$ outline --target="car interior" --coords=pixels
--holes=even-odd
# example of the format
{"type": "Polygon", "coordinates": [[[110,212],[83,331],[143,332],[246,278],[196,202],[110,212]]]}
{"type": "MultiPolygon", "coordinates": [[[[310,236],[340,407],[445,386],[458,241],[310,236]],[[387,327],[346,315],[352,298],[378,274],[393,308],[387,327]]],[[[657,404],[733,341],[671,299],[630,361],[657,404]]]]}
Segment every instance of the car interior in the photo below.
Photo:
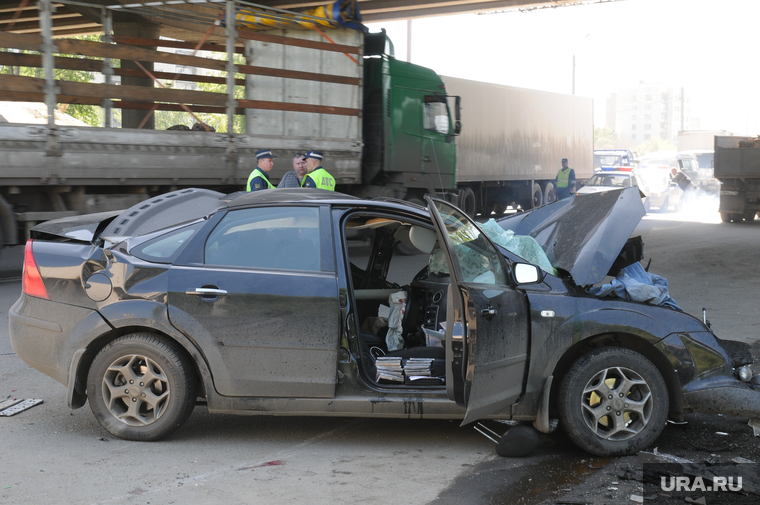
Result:
{"type": "Polygon", "coordinates": [[[368,381],[387,387],[441,387],[445,385],[445,353],[442,324],[446,321],[447,296],[450,280],[443,251],[439,248],[435,229],[382,216],[361,214],[352,216],[345,224],[344,232],[355,304],[354,315],[356,319],[363,372],[368,381]],[[404,373],[389,379],[383,368],[390,362],[404,373]],[[404,341],[398,349],[394,340],[387,337],[394,328],[404,341]],[[422,373],[412,365],[426,367],[422,373]],[[397,302],[388,301],[395,296],[397,302]]]}

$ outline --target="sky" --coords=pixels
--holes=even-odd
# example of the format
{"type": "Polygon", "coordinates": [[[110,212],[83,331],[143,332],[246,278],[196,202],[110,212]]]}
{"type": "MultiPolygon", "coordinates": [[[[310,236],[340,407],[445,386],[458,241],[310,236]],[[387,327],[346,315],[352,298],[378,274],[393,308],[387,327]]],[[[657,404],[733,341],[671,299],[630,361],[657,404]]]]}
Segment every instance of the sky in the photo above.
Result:
{"type": "MultiPolygon", "coordinates": [[[[572,67],[575,54],[575,94],[594,98],[595,126],[605,127],[606,100],[613,92],[634,87],[641,81],[684,88],[685,95],[691,98],[692,115],[701,118],[701,129],[726,130],[738,135],[760,135],[760,67],[758,63],[760,23],[760,0],[623,0],[615,2],[524,12],[514,11],[485,14],[465,14],[412,20],[411,62],[436,70],[437,74],[527,88],[570,94],[573,86],[572,67]]],[[[407,21],[366,23],[372,32],[385,28],[394,44],[397,59],[407,58],[407,21]]]]}

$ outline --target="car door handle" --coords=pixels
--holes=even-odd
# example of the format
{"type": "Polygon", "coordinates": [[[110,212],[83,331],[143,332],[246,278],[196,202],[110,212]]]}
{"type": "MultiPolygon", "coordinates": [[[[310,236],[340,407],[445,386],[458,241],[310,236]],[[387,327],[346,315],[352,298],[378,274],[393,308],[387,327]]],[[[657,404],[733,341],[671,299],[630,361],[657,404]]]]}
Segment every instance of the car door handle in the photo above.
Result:
{"type": "Polygon", "coordinates": [[[494,316],[497,312],[496,310],[490,307],[486,308],[485,308],[480,311],[481,316],[486,317],[490,317],[494,316]]]}
{"type": "Polygon", "coordinates": [[[188,295],[213,296],[215,297],[228,295],[226,290],[211,288],[197,288],[193,291],[186,291],[187,296],[188,295]]]}

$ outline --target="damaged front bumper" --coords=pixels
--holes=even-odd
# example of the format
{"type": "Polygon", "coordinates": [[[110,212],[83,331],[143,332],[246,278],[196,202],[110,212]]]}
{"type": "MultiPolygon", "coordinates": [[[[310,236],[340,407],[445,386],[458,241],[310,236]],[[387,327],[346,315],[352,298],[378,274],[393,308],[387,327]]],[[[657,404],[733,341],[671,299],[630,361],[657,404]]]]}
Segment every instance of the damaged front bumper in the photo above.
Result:
{"type": "MultiPolygon", "coordinates": [[[[718,347],[723,350],[729,362],[722,367],[725,373],[718,375],[716,369],[705,375],[712,376],[706,380],[696,380],[683,388],[682,394],[685,403],[691,411],[709,414],[721,414],[742,417],[749,417],[751,426],[760,426],[760,359],[752,355],[751,346],[743,342],[722,339],[713,336],[718,347]]],[[[691,339],[683,339],[686,348],[690,348],[691,339]]],[[[698,360],[694,360],[695,365],[699,365],[698,360]]],[[[692,348],[690,354],[695,355],[692,348]]],[[[698,339],[704,344],[704,339],[698,339]]],[[[757,428],[754,435],[758,435],[757,428]]]]}
{"type": "Polygon", "coordinates": [[[683,393],[685,402],[696,412],[714,414],[722,414],[756,419],[760,419],[760,390],[737,380],[735,384],[692,391],[683,393]]]}

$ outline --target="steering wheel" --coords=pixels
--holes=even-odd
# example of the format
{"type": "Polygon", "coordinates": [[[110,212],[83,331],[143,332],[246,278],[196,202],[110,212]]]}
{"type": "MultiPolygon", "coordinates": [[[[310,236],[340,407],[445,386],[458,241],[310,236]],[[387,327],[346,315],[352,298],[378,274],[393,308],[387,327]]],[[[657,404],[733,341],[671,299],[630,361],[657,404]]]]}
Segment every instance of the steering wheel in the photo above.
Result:
{"type": "Polygon", "coordinates": [[[414,276],[413,281],[419,281],[423,280],[427,278],[429,274],[429,266],[427,265],[414,276]]]}

